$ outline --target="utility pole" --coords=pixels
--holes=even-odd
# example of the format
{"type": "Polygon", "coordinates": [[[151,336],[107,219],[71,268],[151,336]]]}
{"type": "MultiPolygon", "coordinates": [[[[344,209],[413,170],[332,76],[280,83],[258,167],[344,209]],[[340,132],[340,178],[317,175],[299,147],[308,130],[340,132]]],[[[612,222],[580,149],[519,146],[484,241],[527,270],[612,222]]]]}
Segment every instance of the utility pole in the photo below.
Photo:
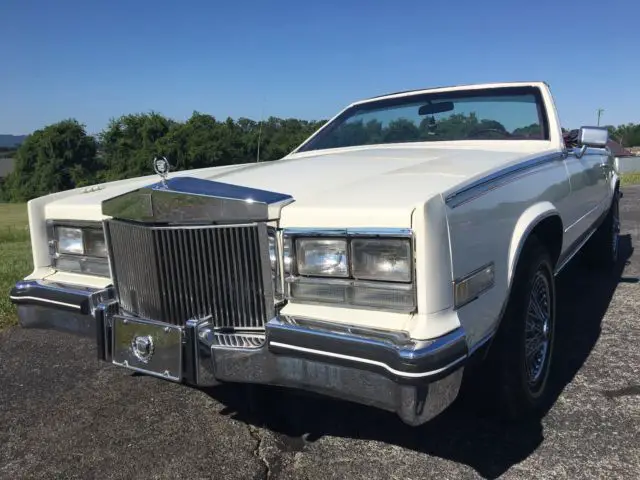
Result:
{"type": "Polygon", "coordinates": [[[600,121],[601,115],[604,111],[604,109],[600,108],[598,108],[597,113],[597,125],[600,126],[600,121]]]}

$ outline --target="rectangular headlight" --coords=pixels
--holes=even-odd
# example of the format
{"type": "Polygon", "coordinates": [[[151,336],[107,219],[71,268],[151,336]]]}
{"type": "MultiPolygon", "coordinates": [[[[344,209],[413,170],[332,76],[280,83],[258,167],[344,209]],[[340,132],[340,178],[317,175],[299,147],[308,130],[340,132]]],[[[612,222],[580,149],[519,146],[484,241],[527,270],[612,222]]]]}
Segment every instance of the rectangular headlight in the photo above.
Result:
{"type": "Polygon", "coordinates": [[[407,239],[353,239],[351,243],[353,276],[355,279],[399,282],[410,282],[412,278],[411,251],[411,242],[407,239]]]}
{"type": "Polygon", "coordinates": [[[73,226],[53,225],[50,235],[51,260],[54,267],[62,271],[109,277],[110,273],[108,261],[108,255],[104,233],[102,228],[95,226],[73,226]]]}
{"type": "Polygon", "coordinates": [[[344,239],[328,239],[306,238],[300,238],[296,240],[296,247],[297,269],[299,274],[305,276],[348,277],[349,273],[347,257],[347,241],[344,239]]]}
{"type": "Polygon", "coordinates": [[[56,234],[57,248],[58,253],[66,254],[84,255],[84,246],[83,233],[80,228],[58,227],[55,230],[56,234]]]}
{"type": "Polygon", "coordinates": [[[104,258],[108,257],[107,251],[105,237],[102,229],[86,229],[84,232],[85,254],[88,256],[104,258]]]}
{"type": "Polygon", "coordinates": [[[101,229],[91,228],[80,228],[59,226],[55,228],[55,238],[57,246],[57,254],[84,255],[92,257],[107,258],[107,252],[104,234],[101,229]]]}

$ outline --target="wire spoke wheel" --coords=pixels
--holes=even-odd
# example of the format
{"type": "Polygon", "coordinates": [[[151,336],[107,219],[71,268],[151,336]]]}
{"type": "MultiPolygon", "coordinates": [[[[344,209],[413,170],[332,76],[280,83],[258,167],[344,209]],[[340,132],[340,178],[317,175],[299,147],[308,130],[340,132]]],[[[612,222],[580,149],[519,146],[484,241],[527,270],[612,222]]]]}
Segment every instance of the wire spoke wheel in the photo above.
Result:
{"type": "Polygon", "coordinates": [[[542,271],[537,271],[534,277],[530,294],[525,327],[525,368],[529,385],[534,386],[543,376],[549,350],[551,326],[551,295],[549,281],[542,271]]]}

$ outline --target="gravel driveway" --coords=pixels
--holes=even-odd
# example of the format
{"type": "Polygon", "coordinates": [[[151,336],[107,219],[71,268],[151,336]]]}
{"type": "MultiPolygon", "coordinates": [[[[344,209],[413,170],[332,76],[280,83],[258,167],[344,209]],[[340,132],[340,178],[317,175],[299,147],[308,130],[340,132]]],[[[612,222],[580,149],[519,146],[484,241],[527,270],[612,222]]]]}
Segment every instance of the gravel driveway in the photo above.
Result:
{"type": "Polygon", "coordinates": [[[362,406],[263,387],[225,386],[203,391],[131,373],[96,361],[92,341],[58,333],[12,328],[0,333],[0,478],[284,478],[288,479],[327,478],[397,479],[444,478],[640,478],[640,258],[632,246],[640,241],[640,187],[623,187],[621,247],[623,259],[614,275],[605,278],[590,273],[577,261],[559,276],[560,317],[554,386],[556,400],[544,418],[517,427],[500,425],[476,411],[473,398],[462,399],[430,424],[413,430],[391,414],[362,406]]]}

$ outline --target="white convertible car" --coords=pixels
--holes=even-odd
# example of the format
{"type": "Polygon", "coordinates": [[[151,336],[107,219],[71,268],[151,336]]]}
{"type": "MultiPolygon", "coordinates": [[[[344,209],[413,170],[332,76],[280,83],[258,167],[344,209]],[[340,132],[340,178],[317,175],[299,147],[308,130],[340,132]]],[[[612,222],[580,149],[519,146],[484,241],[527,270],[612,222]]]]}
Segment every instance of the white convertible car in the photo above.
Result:
{"type": "Polygon", "coordinates": [[[35,270],[10,291],[23,327],[45,328],[89,335],[95,340],[98,359],[132,370],[178,382],[204,386],[225,382],[248,382],[300,388],[394,411],[408,424],[420,425],[444,410],[458,396],[461,384],[482,374],[485,390],[499,410],[517,418],[539,409],[548,395],[547,381],[553,364],[556,292],[553,279],[580,249],[592,264],[605,268],[617,262],[619,180],[607,147],[607,129],[583,126],[574,137],[564,137],[550,91],[544,82],[460,86],[397,93],[352,103],[284,158],[277,161],[173,172],[164,157],[150,162],[157,174],[67,191],[31,200],[28,207],[35,270]]]}

